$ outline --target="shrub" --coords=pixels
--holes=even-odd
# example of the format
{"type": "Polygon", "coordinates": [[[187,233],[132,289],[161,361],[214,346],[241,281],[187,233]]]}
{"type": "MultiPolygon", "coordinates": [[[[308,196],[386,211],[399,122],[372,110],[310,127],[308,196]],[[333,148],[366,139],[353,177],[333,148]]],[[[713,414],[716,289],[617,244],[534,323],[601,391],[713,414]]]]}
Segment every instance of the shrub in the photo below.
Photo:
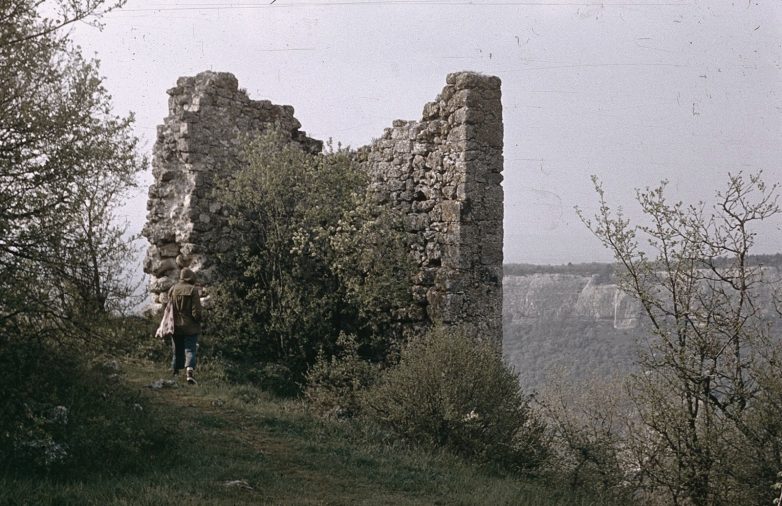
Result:
{"type": "Polygon", "coordinates": [[[151,452],[156,453],[164,449],[170,430],[160,426],[139,395],[128,390],[118,381],[119,365],[111,360],[91,367],[86,363],[85,354],[59,344],[29,338],[6,336],[0,344],[0,389],[3,393],[3,401],[0,407],[0,472],[27,473],[65,473],[70,469],[111,469],[118,472],[143,464],[151,452]]]}
{"type": "Polygon", "coordinates": [[[223,336],[217,346],[226,358],[254,367],[258,364],[276,363],[288,368],[292,383],[300,382],[320,352],[332,356],[340,331],[354,335],[367,358],[382,359],[401,332],[395,317],[411,304],[409,285],[412,269],[409,261],[402,222],[391,215],[378,216],[367,195],[367,178],[347,152],[340,150],[325,154],[311,154],[290,143],[286,134],[274,130],[246,144],[247,164],[217,190],[217,197],[228,216],[225,230],[235,245],[218,258],[219,283],[214,290],[214,307],[209,316],[214,329],[219,328],[223,336]]]}
{"type": "Polygon", "coordinates": [[[447,449],[465,457],[491,462],[510,469],[530,470],[538,466],[546,455],[546,446],[543,439],[544,428],[530,407],[529,398],[522,393],[516,374],[503,362],[499,349],[495,344],[474,339],[458,329],[435,328],[423,336],[411,340],[401,351],[399,364],[386,372],[377,384],[364,395],[364,402],[369,418],[401,437],[412,442],[447,449]]]}
{"type": "Polygon", "coordinates": [[[339,418],[356,416],[361,410],[361,395],[364,390],[375,382],[378,376],[378,366],[364,359],[359,355],[357,342],[355,336],[342,333],[336,342],[339,350],[335,355],[328,357],[323,351],[319,354],[315,363],[307,373],[307,384],[305,395],[311,406],[321,414],[339,418]]]}
{"type": "Polygon", "coordinates": [[[633,429],[633,416],[628,407],[629,402],[619,379],[581,381],[576,384],[568,383],[563,374],[548,378],[547,386],[538,402],[550,433],[551,453],[548,464],[556,479],[566,482],[570,489],[588,490],[594,495],[624,503],[629,502],[639,491],[640,479],[627,436],[633,429]]]}

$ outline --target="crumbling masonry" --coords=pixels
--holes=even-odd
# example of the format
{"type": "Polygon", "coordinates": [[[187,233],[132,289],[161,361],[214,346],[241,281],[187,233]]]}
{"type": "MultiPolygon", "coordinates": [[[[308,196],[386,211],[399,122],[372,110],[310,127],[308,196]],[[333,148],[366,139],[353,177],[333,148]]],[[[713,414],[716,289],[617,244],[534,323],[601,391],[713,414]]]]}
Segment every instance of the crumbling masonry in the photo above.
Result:
{"type": "MultiPolygon", "coordinates": [[[[357,151],[356,157],[371,177],[371,191],[379,205],[393,206],[403,211],[412,241],[412,254],[420,268],[412,287],[422,323],[462,324],[483,336],[500,342],[502,332],[503,136],[500,79],[468,72],[448,75],[446,86],[435,100],[425,105],[421,121],[395,121],[379,139],[357,151]]],[[[221,204],[211,198],[212,183],[240,167],[241,138],[259,133],[277,124],[290,136],[290,141],[312,152],[321,152],[322,142],[307,137],[293,114],[293,108],[249,99],[232,74],[205,72],[193,77],[181,77],[169,93],[169,115],[159,127],[153,157],[154,182],[149,190],[147,223],[143,233],[150,243],[143,269],[151,276],[149,288],[155,305],[166,303],[166,290],[174,283],[181,268],[187,266],[197,272],[205,287],[205,297],[216,276],[212,262],[213,255],[229,247],[220,234],[221,204]]]]}

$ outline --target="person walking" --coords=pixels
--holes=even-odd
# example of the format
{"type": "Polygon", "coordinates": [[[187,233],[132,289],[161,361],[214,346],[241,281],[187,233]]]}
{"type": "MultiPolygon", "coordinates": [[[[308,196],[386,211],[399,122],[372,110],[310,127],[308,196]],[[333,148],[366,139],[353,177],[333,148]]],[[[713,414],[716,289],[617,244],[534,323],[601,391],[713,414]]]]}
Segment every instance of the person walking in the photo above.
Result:
{"type": "Polygon", "coordinates": [[[194,375],[196,365],[197,343],[201,328],[202,309],[199,290],[196,284],[196,275],[190,268],[183,268],[180,273],[180,280],[168,292],[170,302],[173,306],[174,328],[174,334],[172,338],[172,347],[173,355],[172,364],[173,374],[177,375],[181,369],[186,368],[186,380],[188,384],[197,385],[194,375]]]}

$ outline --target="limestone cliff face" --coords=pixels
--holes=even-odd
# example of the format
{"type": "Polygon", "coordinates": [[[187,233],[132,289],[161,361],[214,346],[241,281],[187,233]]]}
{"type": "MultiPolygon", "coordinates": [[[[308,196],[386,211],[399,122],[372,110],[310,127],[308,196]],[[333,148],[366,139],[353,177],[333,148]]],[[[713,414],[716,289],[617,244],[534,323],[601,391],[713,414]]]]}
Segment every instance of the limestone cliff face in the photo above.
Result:
{"type": "MultiPolygon", "coordinates": [[[[503,353],[519,373],[523,384],[533,387],[540,387],[551,374],[559,374],[576,381],[593,375],[602,376],[626,373],[632,369],[640,344],[649,334],[640,304],[607,279],[607,268],[604,264],[601,274],[538,273],[532,272],[522,275],[505,275],[503,282],[503,353]]],[[[782,269],[775,264],[765,264],[758,273],[763,282],[755,285],[755,297],[761,315],[773,326],[777,335],[782,334],[782,324],[775,309],[773,288],[780,285],[782,269]]]]}
{"type": "Polygon", "coordinates": [[[505,305],[504,309],[505,321],[517,325],[523,325],[538,319],[579,319],[589,321],[604,321],[617,330],[633,329],[637,327],[640,308],[637,303],[614,284],[599,283],[596,276],[586,276],[567,274],[535,274],[527,276],[509,276],[504,278],[505,305]]]}
{"type": "Polygon", "coordinates": [[[549,374],[557,374],[559,368],[567,376],[584,377],[594,373],[602,375],[630,370],[636,349],[635,338],[641,325],[639,304],[613,284],[601,281],[598,275],[560,274],[544,274],[505,276],[503,283],[503,350],[506,357],[520,374],[522,383],[531,386],[540,386],[549,374]]]}

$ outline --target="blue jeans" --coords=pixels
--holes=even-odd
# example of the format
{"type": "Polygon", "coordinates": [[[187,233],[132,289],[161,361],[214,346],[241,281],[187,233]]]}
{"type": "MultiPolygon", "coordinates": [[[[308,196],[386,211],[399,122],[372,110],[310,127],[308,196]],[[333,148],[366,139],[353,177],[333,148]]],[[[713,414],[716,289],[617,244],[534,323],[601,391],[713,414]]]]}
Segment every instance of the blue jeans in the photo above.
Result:
{"type": "Polygon", "coordinates": [[[172,348],[173,352],[172,367],[175,372],[184,368],[196,368],[196,359],[198,334],[187,336],[174,336],[172,339],[172,348]]]}

